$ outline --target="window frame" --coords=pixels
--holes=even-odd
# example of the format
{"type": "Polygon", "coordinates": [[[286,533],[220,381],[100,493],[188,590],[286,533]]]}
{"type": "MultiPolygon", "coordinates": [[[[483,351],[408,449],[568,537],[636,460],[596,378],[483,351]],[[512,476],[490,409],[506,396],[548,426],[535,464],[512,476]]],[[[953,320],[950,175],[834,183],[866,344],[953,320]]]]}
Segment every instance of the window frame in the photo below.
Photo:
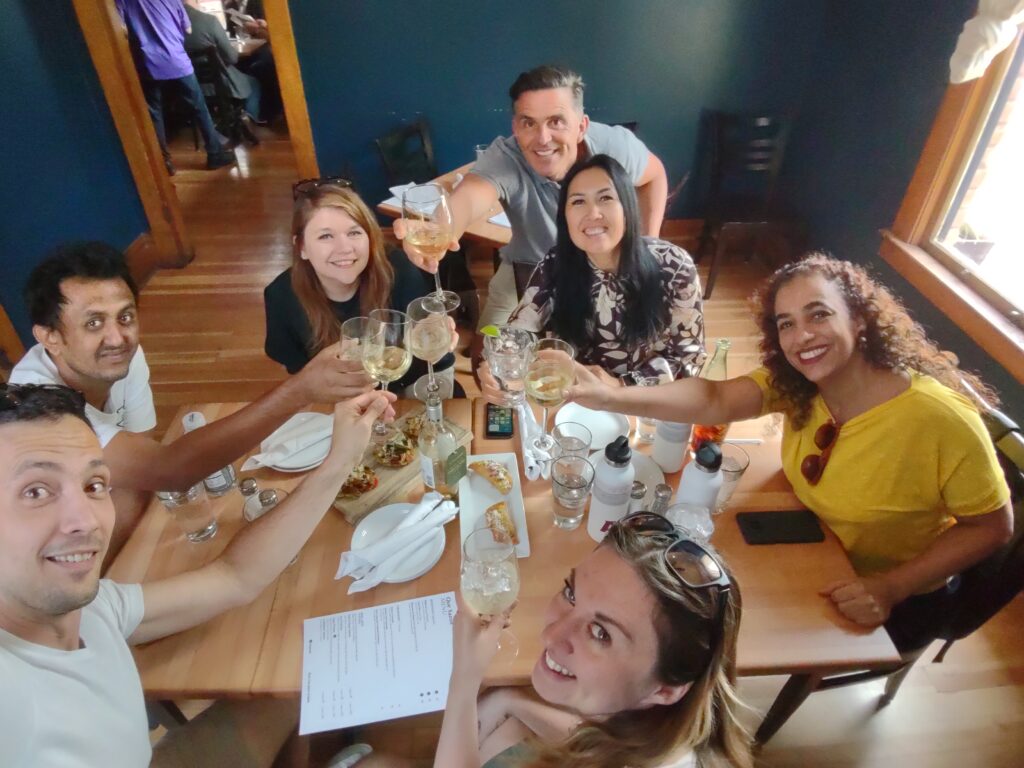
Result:
{"type": "Polygon", "coordinates": [[[882,231],[881,257],[902,275],[1019,381],[1024,385],[1024,318],[1012,304],[964,267],[956,257],[938,243],[933,241],[957,193],[963,173],[971,161],[1018,47],[1024,35],[1019,34],[1015,43],[995,59],[981,78],[948,87],[911,181],[891,228],[882,231]]]}

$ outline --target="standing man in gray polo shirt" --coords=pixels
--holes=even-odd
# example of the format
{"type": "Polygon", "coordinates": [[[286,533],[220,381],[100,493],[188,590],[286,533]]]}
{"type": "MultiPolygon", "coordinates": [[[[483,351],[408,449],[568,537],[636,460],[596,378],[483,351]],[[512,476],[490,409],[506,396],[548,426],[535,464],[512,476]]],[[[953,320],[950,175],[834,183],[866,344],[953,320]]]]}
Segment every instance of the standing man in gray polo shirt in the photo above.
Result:
{"type": "MultiPolygon", "coordinates": [[[[500,200],[512,226],[512,241],[502,249],[502,262],[490,283],[487,305],[481,314],[480,326],[504,323],[518,303],[512,263],[536,264],[554,246],[556,234],[556,212],[561,182],[576,160],[598,154],[608,154],[624,166],[637,188],[644,235],[659,236],[669,187],[663,163],[628,129],[591,122],[583,110],[583,78],[569,69],[545,65],[520,74],[509,90],[513,108],[512,136],[496,138],[450,197],[454,221],[454,237],[449,249],[457,250],[458,240],[470,224],[481,218],[500,200]]],[[[436,261],[428,266],[412,246],[405,244],[405,251],[418,267],[436,271],[436,261]]],[[[396,236],[402,236],[402,226],[396,221],[396,236]]]]}

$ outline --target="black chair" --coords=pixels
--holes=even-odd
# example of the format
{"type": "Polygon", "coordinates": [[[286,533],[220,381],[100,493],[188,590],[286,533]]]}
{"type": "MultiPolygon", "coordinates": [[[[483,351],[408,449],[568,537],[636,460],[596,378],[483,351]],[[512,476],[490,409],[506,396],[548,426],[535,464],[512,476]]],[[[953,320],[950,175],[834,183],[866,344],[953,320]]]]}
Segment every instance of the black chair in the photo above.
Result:
{"type": "MultiPolygon", "coordinates": [[[[1024,589],[1024,436],[1020,426],[976,395],[981,415],[995,447],[1010,488],[1014,520],[1014,531],[1010,542],[988,557],[960,575],[961,583],[954,597],[952,609],[945,616],[936,617],[938,624],[934,637],[945,641],[932,663],[941,663],[950,647],[979,628],[1024,589]]],[[[757,731],[756,741],[761,744],[767,742],[812,692],[886,678],[886,686],[877,708],[885,707],[891,702],[913,665],[928,650],[926,646],[905,656],[903,662],[891,668],[823,677],[806,674],[791,675],[757,731]]]]}
{"type": "Polygon", "coordinates": [[[778,219],[773,222],[773,204],[775,190],[792,122],[786,117],[771,115],[747,115],[710,111],[705,114],[706,153],[701,165],[706,169],[706,191],[703,208],[704,223],[696,256],[697,262],[710,253],[712,258],[703,298],[710,298],[726,246],[732,237],[753,237],[755,254],[764,236],[780,230],[778,219]],[[743,228],[722,229],[727,223],[743,223],[743,228]]]}
{"type": "Polygon", "coordinates": [[[387,173],[389,184],[394,185],[411,182],[422,183],[435,179],[439,175],[436,166],[429,126],[425,118],[421,117],[416,121],[390,132],[375,140],[387,173]]]}
{"type": "MultiPolygon", "coordinates": [[[[234,144],[245,142],[254,146],[260,143],[259,138],[254,134],[244,118],[244,106],[243,101],[233,98],[227,78],[227,66],[221,58],[216,46],[210,46],[197,55],[191,57],[196,76],[207,103],[208,108],[218,131],[228,138],[234,144]]],[[[195,146],[199,148],[198,128],[193,120],[193,127],[195,146]]]]}

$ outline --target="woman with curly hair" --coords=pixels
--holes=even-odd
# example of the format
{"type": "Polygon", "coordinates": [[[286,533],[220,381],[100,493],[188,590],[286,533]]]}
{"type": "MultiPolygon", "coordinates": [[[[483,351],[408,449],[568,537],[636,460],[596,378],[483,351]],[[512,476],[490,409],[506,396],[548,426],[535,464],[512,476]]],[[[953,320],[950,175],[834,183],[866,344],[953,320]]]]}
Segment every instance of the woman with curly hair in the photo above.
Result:
{"type": "MultiPolygon", "coordinates": [[[[741,613],[740,589],[714,552],[685,538],[664,516],[640,512],[613,525],[603,542],[568,574],[547,605],[530,687],[498,687],[480,695],[480,685],[508,616],[478,616],[460,600],[453,628],[453,668],[434,767],[444,768],[753,768],[749,737],[737,719],[742,706],[735,694],[735,652],[741,613]]],[[[356,745],[338,756],[340,764],[362,768],[412,768],[431,764],[369,753],[368,745],[356,745]]]]}
{"type": "Polygon", "coordinates": [[[985,558],[1010,539],[1013,524],[1008,490],[993,447],[966,387],[992,394],[976,377],[960,371],[926,336],[894,296],[859,267],[818,253],[777,270],[755,296],[755,311],[762,333],[762,369],[721,383],[692,378],[657,388],[609,388],[580,366],[572,398],[589,407],[681,422],[724,423],[753,418],[771,412],[783,412],[782,466],[798,498],[833,530],[847,551],[858,578],[821,587],[842,614],[863,626],[885,625],[898,649],[910,653],[935,638],[945,608],[957,585],[956,575],[985,558]]]}

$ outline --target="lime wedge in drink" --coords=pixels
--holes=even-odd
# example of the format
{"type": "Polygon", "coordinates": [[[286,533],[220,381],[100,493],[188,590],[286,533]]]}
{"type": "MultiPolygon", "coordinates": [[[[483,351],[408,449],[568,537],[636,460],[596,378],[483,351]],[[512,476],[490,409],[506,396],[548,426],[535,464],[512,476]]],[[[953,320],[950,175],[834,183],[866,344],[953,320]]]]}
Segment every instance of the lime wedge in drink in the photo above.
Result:
{"type": "Polygon", "coordinates": [[[480,333],[487,336],[496,337],[500,336],[499,330],[496,326],[492,325],[487,325],[480,329],[480,333]]]}

